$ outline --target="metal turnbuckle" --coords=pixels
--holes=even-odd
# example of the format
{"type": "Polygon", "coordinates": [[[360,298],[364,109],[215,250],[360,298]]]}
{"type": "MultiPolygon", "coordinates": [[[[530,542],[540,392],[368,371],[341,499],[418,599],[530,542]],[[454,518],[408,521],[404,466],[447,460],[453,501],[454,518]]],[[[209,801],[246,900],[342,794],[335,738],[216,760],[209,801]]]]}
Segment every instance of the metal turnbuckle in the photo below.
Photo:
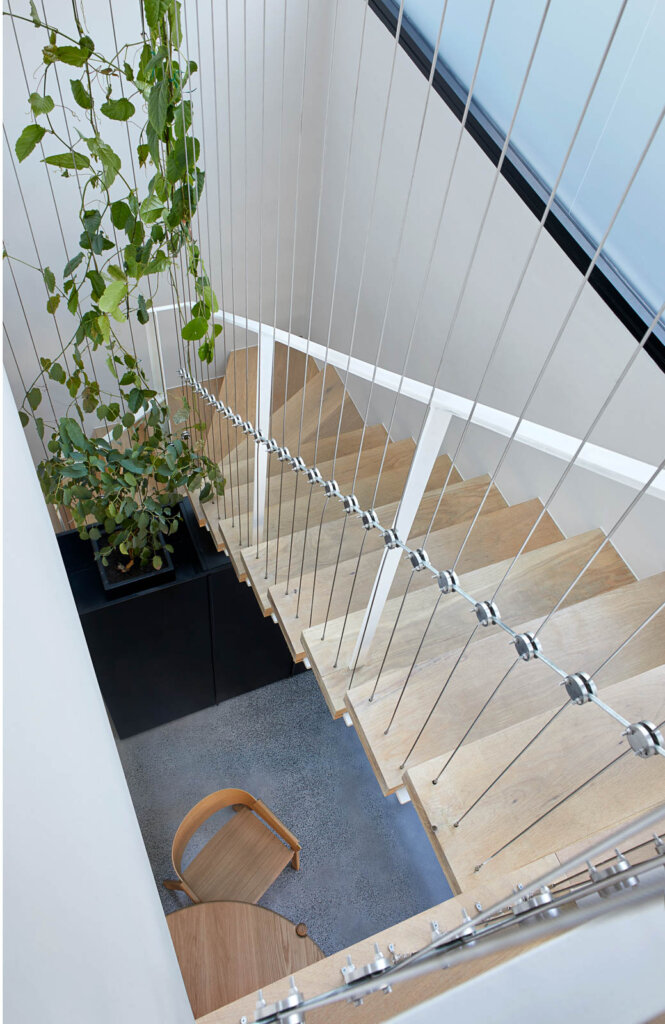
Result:
{"type": "Polygon", "coordinates": [[[330,497],[341,496],[341,492],[339,490],[337,482],[334,480],[330,480],[323,483],[323,487],[326,497],[330,497]]]}
{"type": "Polygon", "coordinates": [[[659,748],[665,748],[665,744],[661,733],[651,721],[639,721],[628,726],[622,734],[627,737],[630,747],[638,757],[645,758],[656,755],[659,748]]]}
{"type": "Polygon", "coordinates": [[[510,643],[514,644],[518,655],[523,661],[528,661],[535,657],[542,649],[542,645],[532,632],[526,632],[516,636],[510,643]]]}
{"type": "Polygon", "coordinates": [[[265,440],[265,444],[267,452],[271,454],[277,451],[279,447],[278,443],[275,438],[270,438],[265,440]]]}
{"type": "Polygon", "coordinates": [[[600,869],[595,868],[591,863],[587,862],[590,877],[593,882],[602,882],[609,878],[615,877],[616,881],[611,885],[604,886],[598,891],[601,897],[606,898],[615,892],[631,888],[639,884],[638,878],[634,875],[628,874],[631,867],[630,863],[627,859],[619,850],[615,848],[616,861],[607,867],[600,869]]]}
{"type": "Polygon", "coordinates": [[[254,432],[253,424],[249,421],[244,421],[242,424],[242,432],[247,435],[255,433],[254,432]]]}
{"type": "Polygon", "coordinates": [[[226,411],[226,407],[222,401],[218,399],[217,399],[214,404],[218,412],[223,413],[226,411]]]}
{"type": "Polygon", "coordinates": [[[261,431],[257,429],[254,433],[254,439],[256,444],[265,443],[267,439],[265,435],[261,431]]]}
{"type": "Polygon", "coordinates": [[[376,528],[378,528],[379,524],[377,513],[374,509],[369,509],[361,513],[361,522],[364,529],[369,530],[376,528]]]}
{"type": "Polygon", "coordinates": [[[307,470],[306,475],[308,482],[313,485],[323,483],[323,479],[321,474],[318,468],[314,467],[307,470]]]}
{"type": "Polygon", "coordinates": [[[345,513],[348,514],[361,512],[360,506],[356,496],[352,494],[352,495],[341,496],[342,505],[345,513]]]}
{"type": "Polygon", "coordinates": [[[547,886],[542,886],[538,892],[530,896],[526,895],[513,905],[512,910],[514,916],[519,917],[529,912],[542,908],[541,912],[530,915],[530,920],[537,920],[541,921],[558,916],[558,908],[549,906],[553,900],[552,894],[547,886]]]}
{"type": "Polygon", "coordinates": [[[391,528],[384,530],[383,537],[385,546],[390,550],[394,550],[400,546],[399,537],[394,529],[391,528]]]}
{"type": "MultiPolygon", "coordinates": [[[[374,943],[375,958],[367,964],[356,967],[353,963],[351,956],[347,954],[347,965],[341,968],[345,983],[349,985],[358,981],[380,976],[391,966],[391,962],[381,951],[378,943],[374,943]]],[[[378,983],[375,990],[382,990],[388,994],[391,990],[391,986],[386,983],[382,984],[378,983]]],[[[349,1000],[358,1005],[362,1005],[362,999],[355,999],[352,995],[349,1000]]]]}
{"type": "Polygon", "coordinates": [[[295,978],[291,975],[289,994],[283,999],[268,1004],[265,1000],[261,989],[259,992],[259,998],[256,1005],[255,1020],[257,1022],[271,1019],[279,1015],[280,1024],[305,1024],[305,1013],[298,1008],[304,1003],[303,993],[299,991],[295,982],[295,978]]]}
{"type": "Polygon", "coordinates": [[[286,446],[277,448],[277,453],[278,461],[283,462],[288,461],[290,462],[292,457],[289,450],[286,446]]]}
{"type": "Polygon", "coordinates": [[[454,591],[459,584],[459,579],[457,573],[452,570],[444,570],[439,573],[437,578],[439,587],[442,593],[448,594],[454,591]]]}
{"type": "Polygon", "coordinates": [[[474,611],[478,620],[479,624],[485,627],[493,623],[501,617],[497,605],[491,601],[487,601],[485,602],[477,602],[474,607],[474,611]]]}
{"type": "Polygon", "coordinates": [[[303,457],[298,456],[292,458],[291,467],[294,472],[303,472],[307,469],[303,457]]]}
{"type": "Polygon", "coordinates": [[[421,571],[426,568],[429,561],[426,551],[423,549],[417,549],[414,551],[410,551],[408,556],[412,566],[415,571],[421,571]]]}
{"type": "Polygon", "coordinates": [[[579,672],[567,676],[560,684],[565,686],[567,694],[573,703],[580,705],[587,703],[596,695],[597,689],[595,684],[587,672],[579,672]]]}
{"type": "Polygon", "coordinates": [[[241,416],[237,414],[232,414],[230,418],[232,424],[236,427],[241,426],[242,422],[241,416]]]}

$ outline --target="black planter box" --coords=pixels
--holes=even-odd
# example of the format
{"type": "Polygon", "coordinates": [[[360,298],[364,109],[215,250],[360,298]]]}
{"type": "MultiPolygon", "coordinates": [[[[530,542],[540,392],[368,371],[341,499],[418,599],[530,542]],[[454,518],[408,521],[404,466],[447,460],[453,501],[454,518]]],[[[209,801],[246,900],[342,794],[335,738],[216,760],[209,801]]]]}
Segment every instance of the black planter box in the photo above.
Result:
{"type": "Polygon", "coordinates": [[[199,527],[188,500],[182,503],[184,521],[172,538],[175,579],[132,594],[110,599],[104,590],[90,542],[81,540],[75,530],[57,536],[101,691],[119,737],[125,738],[289,676],[295,667],[278,626],[262,615],[251,589],[238,582],[228,557],[216,551],[207,532],[199,527]]]}

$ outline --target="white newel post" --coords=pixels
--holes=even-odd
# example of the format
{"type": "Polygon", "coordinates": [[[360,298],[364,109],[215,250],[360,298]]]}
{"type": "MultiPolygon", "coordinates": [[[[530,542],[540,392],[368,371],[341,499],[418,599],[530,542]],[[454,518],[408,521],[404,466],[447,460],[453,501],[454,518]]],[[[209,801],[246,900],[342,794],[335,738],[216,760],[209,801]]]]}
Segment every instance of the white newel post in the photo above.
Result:
{"type": "MultiPolygon", "coordinates": [[[[405,486],[394,528],[402,541],[407,541],[430,476],[452,417],[451,412],[433,402],[429,408],[405,486]]],[[[380,564],[349,666],[353,668],[361,657],[369,650],[389,594],[400,559],[404,555],[400,549],[385,550],[380,564]]]]}
{"type": "MultiPolygon", "coordinates": [[[[274,367],[274,333],[272,328],[262,327],[258,336],[258,355],[257,378],[256,413],[255,426],[267,438],[270,430],[270,408],[274,367]]],[[[268,452],[263,444],[256,445],[254,465],[253,536],[255,544],[259,542],[263,536],[268,464],[268,452]]]]}

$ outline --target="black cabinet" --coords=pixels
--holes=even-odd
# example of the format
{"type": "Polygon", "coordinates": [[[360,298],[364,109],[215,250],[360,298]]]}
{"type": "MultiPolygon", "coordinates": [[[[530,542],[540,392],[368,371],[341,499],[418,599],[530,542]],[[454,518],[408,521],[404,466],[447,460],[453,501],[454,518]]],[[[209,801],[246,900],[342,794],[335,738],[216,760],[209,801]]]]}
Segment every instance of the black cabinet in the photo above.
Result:
{"type": "Polygon", "coordinates": [[[207,532],[198,526],[188,500],[182,506],[184,521],[173,538],[176,580],[126,597],[108,599],[102,587],[90,543],[81,540],[75,530],[59,535],[58,540],[104,701],[120,738],[125,738],[288,676],[295,667],[278,626],[261,614],[251,589],[238,582],[228,558],[216,551],[207,532]]]}

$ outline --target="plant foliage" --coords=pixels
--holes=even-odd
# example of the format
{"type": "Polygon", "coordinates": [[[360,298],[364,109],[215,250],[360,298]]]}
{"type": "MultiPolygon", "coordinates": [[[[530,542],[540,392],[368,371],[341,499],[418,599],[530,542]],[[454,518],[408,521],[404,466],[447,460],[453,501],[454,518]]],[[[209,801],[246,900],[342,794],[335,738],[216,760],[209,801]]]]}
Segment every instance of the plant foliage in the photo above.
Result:
{"type": "MultiPolygon", "coordinates": [[[[189,363],[193,344],[201,361],[212,362],[216,335],[222,330],[212,316],[218,308],[191,226],[206,178],[199,165],[200,143],[193,133],[190,81],[198,66],[182,57],[181,3],[177,0],[141,0],[148,35],[143,41],[125,44],[112,57],[104,56],[85,32],[74,0],[74,28],[72,36],[43,21],[33,1],[27,17],[11,15],[45,33],[39,89],[28,96],[32,119],[14,144],[19,163],[37,151],[44,163],[69,178],[80,197],[78,239],[69,249],[60,276],[48,267],[41,271],[47,292],[46,309],[52,315],[65,304],[77,325],[55,360],[41,358],[40,372],[27,390],[20,412],[24,426],[33,421],[50,454],[37,468],[47,502],[66,506],[83,537],[103,538],[101,556],[105,562],[119,552],[127,562],[160,567],[162,538],[178,529],[177,505],[183,488],[199,492],[202,502],[223,491],[224,482],[218,466],[203,453],[204,423],[179,437],[169,432],[169,406],[151,388],[140,362],[121,340],[118,327],[134,320],[146,325],[161,275],[167,275],[177,302],[180,294],[176,271],[184,261],[196,301],[180,334],[189,363]],[[142,119],[136,155],[146,177],[143,190],[128,178],[120,157],[105,138],[108,123],[142,119]],[[77,122],[86,124],[73,138],[63,137],[51,116],[56,104],[49,92],[57,65],[66,65],[77,122]],[[45,381],[67,390],[67,415],[50,424],[41,416],[45,381]],[[111,376],[113,391],[101,391],[88,354],[99,351],[111,376]]],[[[173,421],[198,419],[186,403],[173,421]]]]}

